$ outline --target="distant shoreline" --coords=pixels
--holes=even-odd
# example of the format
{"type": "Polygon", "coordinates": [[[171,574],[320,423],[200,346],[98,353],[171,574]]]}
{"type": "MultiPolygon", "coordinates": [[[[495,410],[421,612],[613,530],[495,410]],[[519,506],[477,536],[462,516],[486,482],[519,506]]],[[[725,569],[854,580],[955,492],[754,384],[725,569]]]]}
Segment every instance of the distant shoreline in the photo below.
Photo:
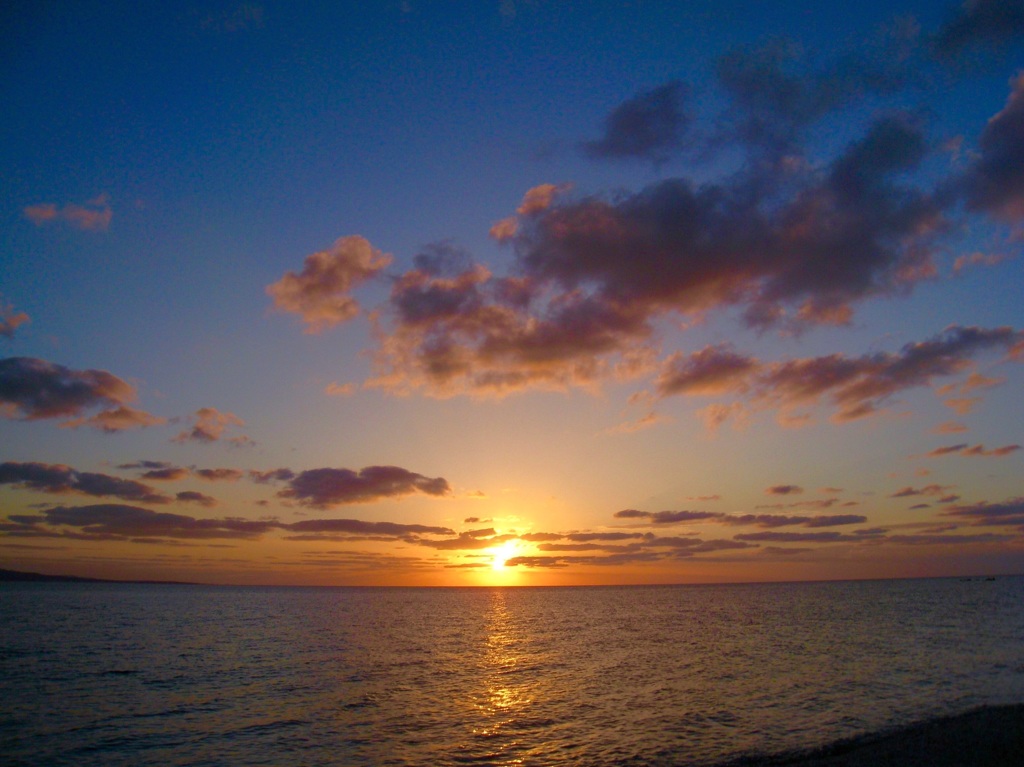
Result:
{"type": "Polygon", "coordinates": [[[66,583],[145,584],[180,585],[207,585],[195,582],[156,580],[123,580],[107,579],[62,575],[49,575],[40,573],[11,570],[0,568],[0,582],[43,582],[66,583]]]}
{"type": "Polygon", "coordinates": [[[913,767],[917,765],[932,767],[1008,767],[1019,764],[1024,750],[1024,703],[999,706],[983,706],[960,714],[935,718],[888,730],[846,739],[806,752],[794,752],[775,755],[746,757],[727,763],[726,767],[913,767]]]}

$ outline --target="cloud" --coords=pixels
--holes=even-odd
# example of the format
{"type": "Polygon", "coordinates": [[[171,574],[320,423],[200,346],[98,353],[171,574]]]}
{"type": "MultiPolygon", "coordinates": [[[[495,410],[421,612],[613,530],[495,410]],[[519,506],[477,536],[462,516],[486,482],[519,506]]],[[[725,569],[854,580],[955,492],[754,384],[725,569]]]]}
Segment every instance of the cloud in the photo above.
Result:
{"type": "Polygon", "coordinates": [[[953,393],[966,394],[981,389],[986,389],[995,387],[1001,385],[1007,381],[1005,377],[992,378],[984,376],[976,372],[972,372],[965,381],[940,387],[935,391],[941,396],[953,393]]]}
{"type": "Polygon", "coordinates": [[[78,229],[86,231],[107,231],[113,214],[106,195],[100,195],[82,205],[70,204],[59,207],[52,203],[42,203],[28,206],[23,209],[23,216],[37,226],[41,226],[61,222],[78,229]]]}
{"type": "Polygon", "coordinates": [[[142,470],[141,478],[153,481],[174,481],[186,478],[191,472],[187,469],[164,461],[143,460],[120,464],[116,467],[123,470],[142,470]]]}
{"type": "Polygon", "coordinates": [[[860,540],[855,536],[833,532],[818,532],[812,533],[790,532],[776,532],[767,531],[734,535],[734,538],[741,541],[766,542],[808,542],[827,543],[856,541],[860,540]]]}
{"type": "Polygon", "coordinates": [[[400,524],[388,522],[369,522],[351,519],[332,519],[330,520],[305,520],[287,525],[280,525],[284,530],[301,533],[351,534],[356,535],[376,535],[404,539],[412,535],[450,535],[455,532],[447,527],[412,524],[400,524]]]}
{"type": "MultiPolygon", "coordinates": [[[[235,517],[200,519],[187,515],[153,511],[141,507],[119,504],[101,504],[76,507],[59,506],[47,509],[36,515],[9,515],[10,523],[3,528],[7,535],[22,537],[65,537],[100,540],[129,540],[140,543],[165,542],[159,539],[240,539],[255,540],[270,532],[279,531],[294,534],[285,536],[285,540],[338,540],[340,535],[344,540],[403,540],[413,543],[422,543],[421,535],[450,535],[454,532],[447,527],[385,522],[368,522],[350,519],[321,519],[305,520],[289,524],[273,520],[247,520],[235,517]]],[[[217,502],[201,493],[179,493],[178,500],[208,506],[217,502]]]]}
{"type": "Polygon", "coordinates": [[[926,454],[926,457],[938,457],[953,454],[957,454],[969,456],[990,457],[1004,457],[1020,450],[1022,445],[1017,444],[1013,444],[991,449],[987,449],[981,444],[970,446],[966,443],[960,443],[958,444],[941,447],[935,449],[926,454]]]}
{"type": "Polygon", "coordinates": [[[959,10],[938,30],[933,42],[937,53],[943,57],[951,57],[973,46],[999,46],[1024,35],[1024,8],[1018,0],[966,0],[959,10]]]}
{"type": "Polygon", "coordinates": [[[853,514],[804,516],[800,515],[749,514],[739,515],[723,515],[716,520],[725,524],[736,525],[752,525],[764,528],[773,528],[785,526],[802,526],[812,528],[838,526],[863,523],[867,521],[867,517],[853,514]]]}
{"type": "Polygon", "coordinates": [[[678,394],[699,395],[714,395],[732,392],[742,392],[748,389],[748,376],[760,366],[756,359],[735,353],[729,343],[710,346],[686,356],[679,351],[668,358],[656,382],[659,393],[663,396],[678,394]]]}
{"type": "MultiPolygon", "coordinates": [[[[1024,72],[1014,79],[1010,96],[1004,108],[988,121],[979,139],[979,157],[967,175],[965,182],[967,202],[972,209],[987,211],[1012,221],[1024,220],[1024,72]]],[[[1018,9],[1018,13],[1024,16],[1024,10],[1018,9]]]]}
{"type": "Polygon", "coordinates": [[[799,494],[804,492],[802,487],[795,485],[778,485],[765,488],[765,493],[771,495],[782,495],[799,494]]]}
{"type": "Polygon", "coordinates": [[[340,384],[336,382],[330,382],[324,389],[324,393],[329,396],[346,397],[352,395],[355,391],[356,387],[354,383],[340,384]]]}
{"type": "Polygon", "coordinates": [[[188,474],[188,469],[181,469],[166,461],[131,461],[133,462],[122,464],[118,464],[118,469],[135,470],[143,470],[147,473],[153,472],[153,476],[142,475],[148,479],[179,479],[188,474]],[[167,475],[162,472],[172,472],[171,475],[167,475]]]}
{"type": "Polygon", "coordinates": [[[987,254],[976,252],[971,254],[959,256],[955,259],[953,266],[953,273],[958,274],[967,269],[977,266],[996,266],[1009,258],[1009,256],[1004,254],[987,254]]]}
{"type": "Polygon", "coordinates": [[[952,409],[959,415],[963,416],[972,412],[977,405],[981,402],[981,398],[951,398],[944,400],[943,404],[952,409]]]}
{"type": "Polygon", "coordinates": [[[910,497],[922,495],[943,495],[950,487],[935,484],[931,484],[920,488],[916,488],[909,486],[903,488],[895,492],[888,496],[890,498],[895,498],[910,497]]]}
{"type": "Polygon", "coordinates": [[[972,456],[993,457],[1003,457],[1018,451],[1022,448],[1020,444],[1013,444],[986,450],[983,445],[979,444],[968,448],[963,451],[964,455],[972,456]]]}
{"type": "Polygon", "coordinates": [[[360,311],[358,302],[350,296],[351,290],[375,276],[392,262],[392,257],[373,248],[365,238],[357,236],[339,238],[330,250],[316,252],[306,257],[302,273],[288,272],[278,281],[268,286],[265,291],[273,300],[276,309],[300,315],[306,324],[305,333],[315,334],[354,318],[360,311]]]}
{"type": "Polygon", "coordinates": [[[237,469],[225,468],[216,468],[214,469],[193,469],[193,474],[207,481],[226,481],[233,482],[238,480],[245,476],[245,472],[237,469]]]}
{"type": "MultiPolygon", "coordinates": [[[[244,426],[245,422],[233,413],[219,411],[215,408],[205,407],[196,411],[192,417],[193,425],[190,429],[186,429],[173,438],[173,442],[186,442],[193,441],[203,443],[211,443],[221,439],[226,429],[233,426],[244,426]]],[[[248,441],[248,436],[231,438],[235,440],[241,439],[248,441]]]]}
{"type": "MultiPolygon", "coordinates": [[[[936,262],[972,211],[1003,212],[1016,205],[1020,138],[1018,90],[982,133],[979,155],[938,177],[931,172],[936,158],[947,161],[925,118],[884,100],[906,86],[904,72],[916,68],[906,58],[917,33],[911,24],[900,24],[862,46],[866,53],[840,53],[822,62],[808,61],[798,48],[786,42],[730,52],[717,63],[719,98],[703,103],[724,104],[711,135],[686,136],[706,167],[635,190],[565,195],[566,188],[545,183],[528,191],[515,215],[496,223],[490,234],[511,246],[516,260],[505,277],[447,246],[416,256],[415,268],[394,276],[388,301],[370,314],[375,341],[370,386],[398,394],[497,397],[530,389],[596,389],[604,382],[648,375],[660,353],[659,331],[677,320],[701,319],[711,311],[735,310],[750,328],[795,333],[819,325],[850,325],[859,306],[873,298],[906,296],[917,284],[940,277],[936,262]],[[810,128],[833,134],[827,154],[811,152],[810,128]],[[831,128],[848,113],[841,139],[831,128]]],[[[723,344],[688,354],[668,352],[655,383],[658,393],[747,397],[758,408],[775,408],[780,424],[797,427],[812,421],[806,408],[827,401],[838,423],[882,412],[901,391],[965,369],[974,353],[1002,344],[985,330],[960,327],[894,354],[836,355],[767,363],[723,344]]],[[[630,99],[609,115],[604,134],[588,146],[600,155],[652,158],[683,147],[683,86],[675,80],[630,99]]],[[[340,280],[318,278],[319,262],[334,263],[328,253],[288,280],[295,305],[278,307],[301,314],[309,298],[309,329],[320,330],[358,313],[351,289],[383,268],[364,239],[361,257],[343,256],[340,280]]],[[[748,411],[736,403],[713,403],[701,412],[710,430],[729,420],[740,425],[748,411]]]]}
{"type": "Polygon", "coordinates": [[[968,446],[967,443],[962,443],[953,445],[936,448],[926,454],[926,457],[936,457],[963,451],[968,446]]]}
{"type": "Polygon", "coordinates": [[[898,185],[896,178],[919,165],[925,154],[924,135],[908,120],[889,117],[876,122],[824,170],[770,183],[742,177],[697,186],[683,178],[663,180],[634,195],[621,195],[609,201],[596,196],[556,204],[528,220],[514,239],[522,270],[537,280],[556,282],[565,290],[589,288],[605,304],[629,302],[649,316],[669,311],[687,314],[738,304],[744,306],[747,323],[755,327],[848,323],[852,304],[872,296],[903,292],[913,283],[931,276],[929,242],[938,222],[940,205],[919,190],[898,185]]]}
{"type": "Polygon", "coordinates": [[[0,335],[8,339],[13,339],[15,331],[22,325],[30,322],[30,318],[28,314],[24,312],[15,312],[12,304],[4,304],[0,303],[0,335]]]}
{"type": "Polygon", "coordinates": [[[967,505],[952,506],[946,511],[945,515],[968,521],[975,525],[982,526],[1020,526],[1024,530],[1024,497],[1017,497],[998,503],[981,502],[967,505]]]}
{"type": "Polygon", "coordinates": [[[218,505],[217,499],[196,491],[183,491],[176,494],[176,500],[183,503],[194,503],[206,507],[213,507],[218,505]]]}
{"type": "Polygon", "coordinates": [[[717,518],[723,515],[717,512],[692,511],[688,510],[649,512],[632,509],[617,511],[613,516],[620,519],[644,519],[654,523],[667,525],[708,520],[717,518]]]}
{"type": "Polygon", "coordinates": [[[683,357],[670,358],[657,381],[660,396],[689,392],[688,383],[693,377],[690,372],[706,367],[717,370],[715,392],[747,392],[757,406],[777,408],[784,412],[795,407],[814,405],[826,396],[837,410],[831,418],[837,422],[847,422],[879,412],[898,394],[907,389],[932,385],[935,379],[961,372],[970,366],[972,357],[988,350],[1001,348],[1009,352],[1024,339],[1024,334],[1009,327],[989,329],[973,327],[951,326],[942,333],[926,341],[907,344],[896,353],[878,353],[854,357],[838,354],[764,364],[752,357],[743,358],[719,347],[709,347],[690,356],[698,361],[693,364],[683,357]],[[725,359],[726,363],[706,363],[716,359],[725,359]]]}
{"type": "Polygon", "coordinates": [[[741,403],[735,402],[728,405],[714,403],[700,410],[696,414],[703,424],[709,436],[715,436],[720,428],[731,419],[734,430],[740,430],[748,424],[750,412],[741,403]]]}
{"type": "Polygon", "coordinates": [[[683,109],[683,102],[687,94],[686,89],[680,81],[673,81],[647,91],[642,92],[619,105],[605,118],[603,135],[597,140],[583,143],[583,151],[591,157],[606,159],[639,159],[659,163],[665,161],[682,146],[684,133],[691,120],[683,109]]]}
{"type": "MultiPolygon", "coordinates": [[[[89,419],[89,424],[107,431],[117,430],[125,423],[117,414],[120,408],[137,397],[135,388],[115,375],[102,370],[73,370],[57,364],[35,358],[14,357],[0,359],[0,415],[10,418],[19,417],[28,420],[68,417],[82,417],[86,411],[97,407],[112,406],[106,413],[106,418],[89,419]]],[[[147,414],[142,414],[137,418],[130,420],[137,424],[147,414]]]]}
{"type": "Polygon", "coordinates": [[[974,535],[929,535],[925,534],[907,535],[890,535],[885,540],[890,543],[906,545],[964,545],[994,543],[1001,543],[1015,540],[1015,536],[986,533],[974,535]]]}
{"type": "Polygon", "coordinates": [[[296,476],[294,472],[286,468],[280,468],[265,471],[253,470],[249,470],[249,476],[252,481],[263,484],[275,482],[286,482],[291,480],[296,476]]]}
{"type": "Polygon", "coordinates": [[[633,433],[650,428],[660,423],[670,420],[666,417],[652,411],[637,420],[624,422],[603,431],[607,434],[626,434],[633,433]]]}
{"type": "Polygon", "coordinates": [[[603,555],[516,556],[506,560],[505,565],[535,568],[567,567],[572,565],[589,566],[618,566],[636,563],[691,557],[696,555],[720,551],[753,548],[753,544],[735,540],[704,540],[692,538],[645,536],[644,540],[623,546],[591,544],[542,544],[539,548],[543,551],[601,551],[614,553],[603,555]]]}
{"type": "MultiPolygon", "coordinates": [[[[499,396],[528,388],[564,389],[568,387],[593,385],[620,369],[602,359],[602,355],[615,354],[651,334],[643,314],[627,304],[611,304],[577,293],[550,296],[550,302],[540,298],[543,291],[528,278],[493,278],[485,268],[477,266],[452,276],[431,274],[417,268],[395,281],[389,303],[395,326],[389,333],[378,322],[377,333],[381,345],[374,355],[376,375],[364,384],[402,394],[421,387],[434,397],[468,393],[478,396],[499,396]]],[[[635,360],[623,360],[623,370],[635,360]]]]}
{"type": "Polygon", "coordinates": [[[92,427],[107,433],[113,433],[128,430],[134,428],[143,428],[167,423],[167,419],[126,405],[122,405],[115,408],[103,411],[89,417],[81,417],[69,420],[59,425],[65,428],[78,428],[82,426],[92,427]]]}
{"type": "Polygon", "coordinates": [[[403,496],[419,492],[436,497],[447,495],[452,491],[448,483],[443,477],[429,478],[396,466],[369,466],[357,472],[349,469],[322,468],[303,471],[288,481],[288,487],[276,493],[279,497],[296,501],[302,505],[317,508],[327,508],[338,505],[373,502],[386,498],[403,496]]]}
{"type": "Polygon", "coordinates": [[[228,518],[218,519],[197,519],[190,516],[165,512],[156,512],[135,506],[116,504],[103,504],[78,507],[59,506],[42,511],[42,515],[48,525],[80,528],[82,533],[88,536],[112,536],[116,538],[151,537],[214,539],[220,538],[237,539],[255,539],[276,526],[275,523],[228,518]]]}
{"type": "MultiPolygon", "coordinates": [[[[847,323],[854,303],[876,295],[905,292],[914,282],[932,277],[929,243],[941,213],[938,204],[916,189],[897,185],[895,179],[916,166],[924,156],[924,138],[910,122],[889,117],[876,123],[823,171],[770,188],[746,178],[696,187],[685,179],[668,179],[632,195],[548,201],[546,206],[520,218],[514,238],[517,277],[497,278],[480,265],[442,276],[419,267],[396,279],[386,312],[377,322],[376,376],[367,384],[402,393],[419,387],[441,397],[461,392],[494,396],[531,387],[555,389],[592,386],[605,378],[644,371],[634,362],[648,354],[653,319],[667,313],[693,314],[734,305],[743,306],[747,324],[758,327],[847,323]]],[[[740,384],[744,372],[757,364],[722,346],[705,352],[707,359],[675,357],[660,382],[664,391],[700,391],[740,384]]]]}
{"type": "Polygon", "coordinates": [[[947,434],[962,433],[968,431],[968,427],[962,423],[951,421],[947,421],[938,425],[931,430],[931,433],[938,434],[947,434]]]}
{"type": "Polygon", "coordinates": [[[717,64],[718,82],[732,101],[718,140],[749,145],[779,156],[796,151],[801,130],[828,114],[856,103],[869,94],[893,94],[903,83],[904,75],[900,67],[905,56],[908,40],[916,33],[912,27],[895,25],[877,40],[868,41],[863,52],[844,52],[830,61],[810,62],[799,45],[783,39],[759,47],[739,48],[722,55],[717,64]]]}
{"type": "Polygon", "coordinates": [[[515,538],[516,536],[512,534],[497,535],[487,538],[480,538],[470,533],[461,533],[455,538],[436,540],[421,539],[416,542],[420,544],[434,549],[451,551],[456,550],[482,550],[515,538]]]}
{"type": "Polygon", "coordinates": [[[98,473],[80,472],[62,464],[4,462],[0,466],[0,484],[9,484],[19,488],[55,494],[73,493],[99,497],[112,497],[130,501],[149,503],[168,503],[171,499],[143,483],[98,473]]]}

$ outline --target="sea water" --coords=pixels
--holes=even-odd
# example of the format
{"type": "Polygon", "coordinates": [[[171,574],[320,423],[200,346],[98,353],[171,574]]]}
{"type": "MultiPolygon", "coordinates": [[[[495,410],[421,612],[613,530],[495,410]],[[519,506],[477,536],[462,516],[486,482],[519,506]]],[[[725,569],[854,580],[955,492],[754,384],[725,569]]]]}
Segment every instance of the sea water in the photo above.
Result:
{"type": "Polygon", "coordinates": [[[754,585],[549,588],[266,588],[107,584],[0,583],[0,760],[7,765],[701,765],[723,763],[742,755],[790,751],[983,704],[1024,702],[1024,577],[989,580],[945,579],[754,585]]]}

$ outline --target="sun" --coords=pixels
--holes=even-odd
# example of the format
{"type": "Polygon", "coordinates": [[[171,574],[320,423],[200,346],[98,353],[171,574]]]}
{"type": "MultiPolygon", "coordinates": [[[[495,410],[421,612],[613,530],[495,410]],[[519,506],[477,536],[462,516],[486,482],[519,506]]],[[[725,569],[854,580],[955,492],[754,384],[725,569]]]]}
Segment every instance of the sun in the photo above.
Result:
{"type": "Polygon", "coordinates": [[[504,570],[506,561],[518,554],[518,543],[512,539],[490,549],[492,553],[492,568],[495,572],[504,570]]]}

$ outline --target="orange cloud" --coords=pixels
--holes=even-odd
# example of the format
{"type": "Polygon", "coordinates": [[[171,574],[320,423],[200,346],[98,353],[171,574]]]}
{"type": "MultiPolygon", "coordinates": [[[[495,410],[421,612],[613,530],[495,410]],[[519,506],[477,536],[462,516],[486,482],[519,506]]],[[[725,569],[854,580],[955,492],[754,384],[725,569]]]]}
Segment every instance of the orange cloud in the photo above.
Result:
{"type": "Polygon", "coordinates": [[[266,292],[273,299],[275,308],[281,311],[300,315],[306,324],[305,333],[314,334],[347,321],[357,316],[360,310],[358,302],[350,296],[351,290],[376,275],[391,263],[392,257],[373,248],[365,238],[357,236],[339,238],[329,250],[316,252],[306,257],[301,273],[288,272],[278,281],[266,287],[266,292]]]}
{"type": "MultiPolygon", "coordinates": [[[[194,441],[206,443],[213,442],[221,439],[226,429],[233,426],[244,426],[245,422],[233,413],[219,411],[215,408],[205,407],[196,411],[192,418],[193,424],[191,428],[183,431],[173,438],[173,442],[181,442],[194,441]]],[[[244,436],[231,438],[248,442],[252,441],[244,436]]]]}
{"type": "Polygon", "coordinates": [[[93,427],[108,433],[118,432],[136,428],[143,428],[167,423],[167,419],[127,406],[123,405],[116,408],[102,411],[88,418],[83,417],[64,422],[59,426],[69,428],[77,428],[83,426],[93,427]]]}
{"type": "Polygon", "coordinates": [[[17,328],[24,324],[30,322],[29,315],[23,312],[15,312],[12,304],[0,304],[0,336],[12,339],[17,328]]]}
{"type": "Polygon", "coordinates": [[[516,211],[517,216],[511,216],[500,220],[491,226],[488,234],[494,239],[502,242],[512,239],[519,231],[519,216],[530,216],[541,212],[550,207],[557,195],[571,188],[570,184],[557,185],[548,183],[535,186],[527,191],[516,211]]]}
{"type": "Polygon", "coordinates": [[[968,431],[968,427],[966,425],[952,421],[947,421],[938,425],[931,430],[931,433],[938,434],[947,434],[960,433],[968,431]]]}
{"type": "Polygon", "coordinates": [[[344,397],[352,395],[356,389],[355,384],[352,383],[340,384],[336,382],[330,382],[324,389],[324,393],[330,396],[344,397]]]}

